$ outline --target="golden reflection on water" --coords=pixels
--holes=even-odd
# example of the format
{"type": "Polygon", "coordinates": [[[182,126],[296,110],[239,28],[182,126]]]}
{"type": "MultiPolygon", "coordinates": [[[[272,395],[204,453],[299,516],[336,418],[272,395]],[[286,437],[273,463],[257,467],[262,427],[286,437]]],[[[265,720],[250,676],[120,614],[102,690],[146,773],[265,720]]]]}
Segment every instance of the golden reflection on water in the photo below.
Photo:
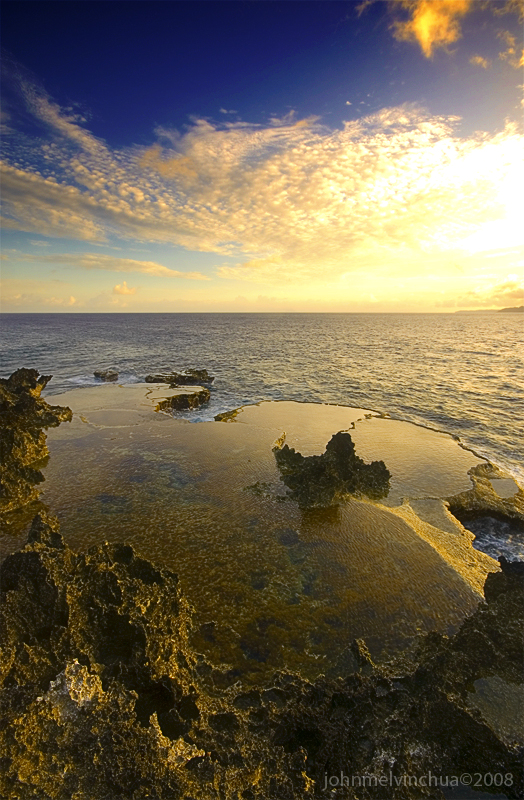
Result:
{"type": "MultiPolygon", "coordinates": [[[[294,502],[286,500],[270,446],[285,429],[288,443],[306,454],[323,451],[333,432],[349,428],[367,412],[360,409],[292,403],[267,403],[243,410],[233,422],[189,423],[152,413],[146,406],[137,412],[104,386],[103,403],[113,397],[113,406],[105,417],[93,392],[86,403],[86,391],[59,396],[77,412],[72,424],[49,432],[50,457],[42,499],[60,519],[62,533],[68,545],[78,552],[106,540],[128,542],[145,557],[178,573],[184,593],[195,608],[195,646],[213,661],[224,663],[253,677],[285,666],[312,677],[322,672],[335,675],[353,668],[347,647],[355,637],[364,637],[374,658],[405,645],[417,634],[433,630],[452,632],[480,600],[474,588],[495,562],[470,548],[471,573],[476,575],[476,585],[457,571],[445,549],[439,551],[406,520],[377,505],[352,499],[338,508],[301,513],[294,502]]],[[[394,475],[393,500],[410,491],[423,495],[434,482],[458,492],[469,485],[465,470],[478,461],[448,437],[391,420],[373,419],[358,423],[353,433],[358,453],[367,459],[382,457],[394,475]],[[414,454],[412,464],[402,449],[408,440],[414,454]],[[420,457],[425,450],[427,469],[421,470],[420,457]]]]}

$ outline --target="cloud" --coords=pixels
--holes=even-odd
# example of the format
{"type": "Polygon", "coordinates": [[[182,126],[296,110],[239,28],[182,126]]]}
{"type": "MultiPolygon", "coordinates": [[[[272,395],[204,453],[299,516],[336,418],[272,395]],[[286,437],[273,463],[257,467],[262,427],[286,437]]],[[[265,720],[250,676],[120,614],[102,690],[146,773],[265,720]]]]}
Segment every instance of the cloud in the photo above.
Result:
{"type": "MultiPolygon", "coordinates": [[[[493,0],[432,0],[390,0],[390,6],[394,9],[401,9],[408,12],[408,19],[393,21],[393,31],[395,38],[401,41],[418,42],[425,56],[431,58],[436,48],[444,48],[460,39],[462,35],[460,24],[460,19],[476,8],[487,9],[497,16],[516,14],[520,22],[524,22],[524,0],[507,0],[503,3],[498,3],[493,0]]],[[[507,49],[498,56],[515,68],[524,67],[524,49],[517,47],[516,37],[508,31],[497,31],[497,36],[505,41],[507,49]]],[[[470,63],[485,68],[491,65],[490,60],[474,54],[470,59],[470,63]]]]}
{"type": "Polygon", "coordinates": [[[395,38],[401,41],[417,41],[425,56],[430,58],[436,48],[444,48],[458,40],[461,36],[460,19],[472,8],[473,0],[393,0],[394,5],[409,12],[409,18],[404,21],[397,20],[393,27],[395,38]]]}
{"type": "Polygon", "coordinates": [[[498,31],[498,38],[502,39],[506,45],[506,49],[499,54],[499,58],[506,61],[508,63],[514,68],[518,69],[524,67],[524,49],[518,47],[517,44],[516,37],[506,30],[498,31]]]}
{"type": "Polygon", "coordinates": [[[514,276],[508,276],[508,279],[495,285],[479,286],[456,299],[456,305],[459,307],[476,308],[511,307],[524,304],[524,281],[514,276]]]}
{"type": "MultiPolygon", "coordinates": [[[[369,270],[393,258],[423,265],[428,255],[464,250],[475,253],[521,243],[523,237],[522,226],[515,224],[521,196],[524,137],[510,124],[498,134],[476,133],[464,138],[456,133],[458,118],[433,115],[418,107],[409,105],[383,109],[332,131],[313,117],[298,121],[292,113],[265,124],[221,123],[195,118],[184,133],[163,129],[157,131],[158,140],[151,146],[115,149],[97,141],[96,148],[78,146],[77,133],[66,138],[58,125],[57,140],[14,140],[2,173],[5,226],[51,236],[103,243],[113,236],[135,242],[162,242],[237,259],[219,268],[220,277],[271,283],[333,279],[366,265],[369,270]]],[[[31,256],[33,262],[195,280],[207,280],[201,273],[181,272],[158,263],[92,253],[31,256]]],[[[35,104],[33,112],[49,116],[49,105],[35,104]]],[[[66,131],[81,124],[66,120],[66,131]]]]}
{"type": "MultiPolygon", "coordinates": [[[[22,259],[38,263],[43,263],[56,265],[60,264],[90,270],[103,270],[121,272],[136,272],[151,276],[166,278],[178,278],[192,280],[209,280],[208,277],[199,272],[184,272],[168,268],[155,262],[142,261],[126,258],[120,258],[110,255],[94,253],[74,253],[68,254],[61,253],[45,255],[24,255],[22,259]]],[[[121,294],[130,293],[122,290],[121,294]]]]}
{"type": "Polygon", "coordinates": [[[57,296],[51,292],[57,291],[57,284],[61,281],[45,281],[22,279],[6,279],[1,282],[0,298],[1,296],[3,308],[24,308],[31,307],[35,310],[48,307],[65,309],[75,307],[81,307],[81,303],[72,294],[57,296]]]}
{"type": "Polygon", "coordinates": [[[475,66],[479,66],[486,70],[488,68],[492,65],[490,60],[478,55],[473,55],[469,60],[470,63],[475,66]]]}
{"type": "Polygon", "coordinates": [[[137,291],[136,287],[128,287],[126,281],[124,281],[119,285],[115,285],[113,288],[113,294],[122,295],[134,295],[137,291]]]}

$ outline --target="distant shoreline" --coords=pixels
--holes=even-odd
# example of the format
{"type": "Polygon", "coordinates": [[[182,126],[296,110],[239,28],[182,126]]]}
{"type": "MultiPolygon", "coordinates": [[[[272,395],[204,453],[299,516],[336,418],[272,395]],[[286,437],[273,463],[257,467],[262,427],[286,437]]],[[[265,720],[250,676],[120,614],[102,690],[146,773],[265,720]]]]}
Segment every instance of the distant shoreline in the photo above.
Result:
{"type": "Polygon", "coordinates": [[[519,306],[517,307],[509,307],[501,309],[485,309],[463,310],[459,310],[454,313],[458,314],[468,314],[491,313],[510,313],[514,312],[523,313],[524,311],[524,306],[519,306]]]}

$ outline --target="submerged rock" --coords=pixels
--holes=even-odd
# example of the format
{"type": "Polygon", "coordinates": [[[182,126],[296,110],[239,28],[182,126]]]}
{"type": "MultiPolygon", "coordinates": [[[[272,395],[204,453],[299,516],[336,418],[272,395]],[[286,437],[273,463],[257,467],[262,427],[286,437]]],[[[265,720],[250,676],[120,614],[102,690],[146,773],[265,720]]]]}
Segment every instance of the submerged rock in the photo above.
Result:
{"type": "Polygon", "coordinates": [[[113,382],[117,380],[119,375],[117,371],[113,369],[108,369],[106,370],[96,370],[94,373],[94,377],[101,380],[105,382],[113,382]]]}
{"type": "Polygon", "coordinates": [[[173,371],[166,373],[149,374],[145,377],[145,381],[149,383],[166,383],[173,387],[184,385],[197,385],[201,383],[207,384],[214,382],[214,376],[211,376],[206,369],[188,369],[181,372],[173,371]]]}
{"type": "Polygon", "coordinates": [[[327,445],[324,454],[305,457],[298,452],[283,443],[283,439],[278,440],[273,450],[278,467],[281,473],[281,479],[290,491],[289,496],[298,502],[300,508],[326,507],[337,504],[346,494],[363,494],[375,499],[387,496],[389,489],[389,480],[391,476],[383,461],[375,461],[367,464],[355,454],[355,447],[349,433],[340,432],[335,434],[327,445]]]}
{"type": "Polygon", "coordinates": [[[70,421],[72,417],[71,409],[60,406],[52,406],[40,397],[41,392],[53,376],[40,376],[36,370],[22,368],[13,373],[8,379],[0,379],[0,513],[11,511],[36,498],[38,494],[35,486],[45,479],[38,468],[38,463],[48,455],[48,451],[44,429],[57,426],[63,421],[70,421]]]}
{"type": "Polygon", "coordinates": [[[364,641],[358,639],[348,647],[347,672],[337,679],[320,678],[313,682],[283,671],[260,685],[243,686],[227,666],[210,665],[188,644],[193,617],[174,574],[140,558],[128,544],[93,547],[85,554],[74,554],[62,541],[56,520],[43,514],[35,518],[25,548],[7,558],[0,567],[1,604],[0,613],[0,705],[3,721],[0,733],[0,794],[7,798],[107,799],[141,800],[145,797],[211,800],[300,800],[326,797],[326,793],[344,773],[343,796],[352,800],[385,800],[383,778],[387,775],[387,797],[408,800],[444,797],[439,788],[405,784],[402,776],[459,776],[464,773],[505,775],[503,790],[508,798],[522,798],[522,745],[469,702],[476,682],[497,677],[500,685],[510,687],[523,682],[524,564],[501,561],[501,572],[487,576],[484,602],[451,639],[433,633],[421,638],[415,651],[381,667],[374,664],[364,641]]]}

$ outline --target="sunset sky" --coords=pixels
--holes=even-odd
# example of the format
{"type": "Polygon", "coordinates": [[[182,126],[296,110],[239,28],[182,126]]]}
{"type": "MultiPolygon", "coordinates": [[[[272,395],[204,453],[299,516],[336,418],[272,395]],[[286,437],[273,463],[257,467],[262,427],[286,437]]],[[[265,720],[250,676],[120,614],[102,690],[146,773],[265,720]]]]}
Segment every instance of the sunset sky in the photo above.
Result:
{"type": "Polygon", "coordinates": [[[432,312],[516,306],[523,303],[524,225],[522,221],[524,176],[522,12],[521,0],[307,0],[275,0],[32,2],[3,0],[2,7],[2,311],[67,311],[241,311],[432,312]]]}

